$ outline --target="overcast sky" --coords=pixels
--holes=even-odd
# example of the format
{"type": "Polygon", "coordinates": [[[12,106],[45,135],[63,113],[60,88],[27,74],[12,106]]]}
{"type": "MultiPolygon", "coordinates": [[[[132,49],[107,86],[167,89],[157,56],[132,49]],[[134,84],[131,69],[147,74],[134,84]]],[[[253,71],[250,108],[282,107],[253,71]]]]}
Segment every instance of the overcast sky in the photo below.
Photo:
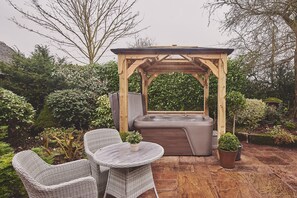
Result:
{"type": "MultiPolygon", "coordinates": [[[[202,8],[203,4],[208,0],[186,0],[182,1],[178,0],[138,0],[133,10],[140,12],[140,17],[144,19],[139,27],[150,27],[138,35],[142,38],[147,37],[153,39],[156,45],[173,45],[173,44],[189,46],[212,47],[228,47],[221,44],[229,40],[228,35],[222,34],[219,30],[219,25],[216,21],[212,20],[210,26],[208,26],[208,11],[202,8]]],[[[19,28],[12,22],[8,20],[11,17],[16,16],[18,19],[19,15],[8,4],[5,0],[0,0],[0,22],[1,26],[0,31],[0,40],[12,47],[18,49],[26,55],[28,55],[33,51],[36,44],[47,45],[51,44],[45,39],[35,34],[19,28]]],[[[130,38],[124,38],[112,46],[112,48],[127,47],[129,43],[133,43],[134,39],[130,38]]],[[[112,59],[116,60],[116,56],[113,55],[112,52],[108,51],[102,60],[104,62],[112,59]]],[[[61,57],[65,55],[51,47],[50,48],[52,53],[61,57]]],[[[221,13],[217,13],[216,19],[223,15],[221,13]]],[[[17,1],[21,3],[22,1],[17,1]]]]}

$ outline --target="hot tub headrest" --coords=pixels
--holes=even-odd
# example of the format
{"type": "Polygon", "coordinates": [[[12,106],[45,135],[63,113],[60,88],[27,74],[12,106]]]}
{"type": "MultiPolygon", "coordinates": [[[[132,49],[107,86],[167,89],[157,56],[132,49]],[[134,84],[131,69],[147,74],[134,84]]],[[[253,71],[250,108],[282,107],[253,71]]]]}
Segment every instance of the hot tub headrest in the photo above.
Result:
{"type": "MultiPolygon", "coordinates": [[[[142,94],[138,93],[133,93],[129,92],[128,95],[128,126],[129,130],[134,130],[133,123],[135,118],[139,116],[143,116],[146,110],[145,107],[144,98],[142,94]]],[[[109,96],[114,124],[117,130],[119,130],[119,106],[119,94],[117,91],[116,93],[110,94],[109,95],[109,96]]]]}

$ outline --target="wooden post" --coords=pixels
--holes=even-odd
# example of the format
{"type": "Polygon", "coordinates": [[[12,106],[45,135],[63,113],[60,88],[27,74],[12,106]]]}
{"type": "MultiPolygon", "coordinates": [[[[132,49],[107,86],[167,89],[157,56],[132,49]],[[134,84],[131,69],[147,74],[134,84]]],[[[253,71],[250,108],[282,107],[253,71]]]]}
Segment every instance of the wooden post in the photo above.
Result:
{"type": "Polygon", "coordinates": [[[226,84],[227,64],[227,56],[226,54],[222,54],[220,61],[219,59],[218,72],[218,124],[217,128],[218,132],[218,138],[223,134],[226,132],[226,84]]]}
{"type": "Polygon", "coordinates": [[[127,61],[125,56],[123,55],[119,55],[118,58],[118,63],[119,83],[120,86],[119,91],[120,93],[119,104],[120,111],[119,116],[119,128],[120,132],[128,131],[128,84],[127,65],[127,61]]]}
{"type": "Polygon", "coordinates": [[[209,74],[205,74],[204,77],[204,114],[205,116],[209,116],[209,108],[208,104],[209,94],[209,74]]]}
{"type": "Polygon", "coordinates": [[[148,110],[148,80],[149,80],[142,69],[140,67],[138,70],[141,75],[142,85],[142,94],[144,97],[146,109],[146,112],[143,112],[146,114],[148,110]]]}

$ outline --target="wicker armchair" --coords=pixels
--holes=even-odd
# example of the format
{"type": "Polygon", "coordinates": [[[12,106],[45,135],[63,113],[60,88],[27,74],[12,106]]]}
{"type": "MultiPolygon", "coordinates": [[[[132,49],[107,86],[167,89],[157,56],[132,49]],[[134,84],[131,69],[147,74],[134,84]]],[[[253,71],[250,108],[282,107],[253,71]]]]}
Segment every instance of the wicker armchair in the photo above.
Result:
{"type": "Polygon", "coordinates": [[[94,198],[98,196],[98,193],[95,179],[91,176],[90,165],[87,160],[79,160],[63,164],[57,165],[50,165],[43,161],[37,154],[30,150],[26,150],[18,153],[13,157],[12,164],[15,169],[20,177],[28,193],[29,197],[34,198],[55,198],[59,197],[64,198],[76,198],[80,197],[89,198],[94,198]]]}
{"type": "Polygon", "coordinates": [[[99,149],[109,145],[117,143],[121,143],[122,141],[118,131],[115,129],[109,129],[105,128],[103,129],[98,129],[87,132],[84,136],[84,143],[85,151],[90,162],[91,166],[92,176],[96,179],[97,183],[98,192],[102,194],[105,190],[108,176],[109,169],[108,167],[100,166],[94,161],[93,157],[95,152],[99,149]]]}

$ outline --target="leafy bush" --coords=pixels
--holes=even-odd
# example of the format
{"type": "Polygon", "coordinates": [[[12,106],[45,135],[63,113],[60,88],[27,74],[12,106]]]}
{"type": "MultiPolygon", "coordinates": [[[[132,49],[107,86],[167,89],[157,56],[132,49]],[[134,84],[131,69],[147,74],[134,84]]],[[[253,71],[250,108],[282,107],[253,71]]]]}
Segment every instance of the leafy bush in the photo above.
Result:
{"type": "Polygon", "coordinates": [[[9,144],[0,141],[0,197],[25,197],[26,193],[26,192],[22,183],[12,166],[12,159],[14,155],[13,150],[10,146],[9,144]]]}
{"type": "Polygon", "coordinates": [[[36,45],[34,52],[28,57],[21,54],[16,54],[13,58],[13,62],[10,64],[0,64],[0,71],[4,74],[1,78],[0,83],[0,87],[10,90],[17,94],[26,98],[31,105],[39,112],[43,105],[46,96],[55,90],[58,90],[66,88],[66,85],[62,79],[51,75],[53,71],[57,65],[63,65],[63,60],[56,61],[54,57],[50,54],[49,50],[46,46],[42,46],[36,45]]]}
{"type": "Polygon", "coordinates": [[[8,130],[8,126],[0,126],[0,141],[7,137],[8,130]]]}
{"type": "Polygon", "coordinates": [[[68,90],[57,91],[49,95],[47,99],[47,103],[49,108],[52,112],[54,117],[59,123],[62,127],[75,127],[78,129],[87,129],[91,121],[92,115],[93,117],[96,102],[95,97],[93,93],[88,91],[83,91],[76,89],[66,89],[68,90]]]}
{"type": "Polygon", "coordinates": [[[42,129],[43,130],[45,128],[55,127],[59,127],[58,121],[56,121],[51,110],[49,108],[47,104],[46,103],[43,107],[43,108],[39,114],[35,122],[35,126],[42,129]]]}
{"type": "Polygon", "coordinates": [[[8,135],[12,135],[19,127],[34,123],[33,122],[35,112],[31,104],[27,102],[26,101],[23,97],[19,96],[8,90],[1,88],[0,89],[0,124],[1,126],[6,125],[8,126],[8,135]]]}
{"type": "Polygon", "coordinates": [[[296,125],[295,122],[288,120],[290,121],[285,121],[284,125],[286,129],[287,128],[288,130],[292,130],[296,129],[296,125]]]}
{"type": "Polygon", "coordinates": [[[141,134],[139,132],[133,131],[132,132],[128,132],[128,134],[126,138],[126,141],[130,143],[131,144],[136,144],[140,143],[143,138],[141,134]]]}
{"type": "Polygon", "coordinates": [[[54,76],[61,78],[63,78],[70,88],[74,89],[78,89],[90,91],[94,93],[96,93],[96,95],[101,95],[105,93],[107,88],[106,87],[106,83],[105,81],[100,79],[96,65],[83,65],[85,66],[77,65],[62,65],[56,69],[54,73],[54,76]]]}
{"type": "Polygon", "coordinates": [[[283,129],[282,129],[280,125],[276,125],[278,126],[274,126],[273,129],[271,129],[269,133],[273,136],[275,144],[281,145],[282,144],[288,144],[293,143],[295,142],[294,137],[294,136],[283,129]]]}
{"type": "Polygon", "coordinates": [[[220,139],[219,137],[218,147],[219,149],[227,151],[237,151],[240,144],[240,143],[237,137],[233,134],[229,132],[224,133],[226,134],[221,135],[220,139]]]}
{"type": "Polygon", "coordinates": [[[79,159],[81,159],[83,155],[83,135],[84,135],[83,131],[76,130],[72,128],[65,129],[63,128],[48,128],[43,131],[40,135],[40,136],[43,141],[43,147],[50,156],[61,157],[62,157],[61,161],[71,161],[79,159]]]}
{"type": "Polygon", "coordinates": [[[272,106],[274,105],[270,105],[266,107],[265,114],[265,121],[271,124],[279,124],[281,120],[282,114],[280,107],[272,106]]]}
{"type": "Polygon", "coordinates": [[[252,129],[256,128],[257,127],[259,122],[263,119],[265,115],[266,105],[262,100],[252,99],[246,99],[246,105],[243,111],[238,112],[238,120],[237,120],[239,124],[250,127],[252,129]]]}
{"type": "Polygon", "coordinates": [[[233,134],[235,134],[235,123],[238,112],[244,109],[246,103],[246,99],[245,99],[244,95],[239,92],[235,91],[231,91],[231,92],[227,94],[226,100],[227,106],[227,111],[229,115],[233,117],[233,134]]]}
{"type": "Polygon", "coordinates": [[[97,109],[96,107],[93,120],[91,123],[92,126],[96,128],[110,128],[114,127],[114,126],[111,109],[110,105],[109,98],[107,95],[103,95],[98,98],[96,103],[97,109]]]}

